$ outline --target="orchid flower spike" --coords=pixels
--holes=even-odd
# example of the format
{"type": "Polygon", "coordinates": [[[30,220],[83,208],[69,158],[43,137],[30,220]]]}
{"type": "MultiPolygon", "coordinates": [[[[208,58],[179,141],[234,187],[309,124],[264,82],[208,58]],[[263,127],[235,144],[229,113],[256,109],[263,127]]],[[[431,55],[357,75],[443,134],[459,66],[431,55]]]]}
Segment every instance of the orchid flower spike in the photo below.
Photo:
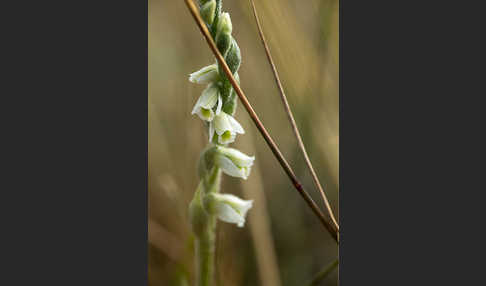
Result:
{"type": "Polygon", "coordinates": [[[191,114],[197,114],[202,120],[210,122],[214,119],[215,115],[219,115],[221,111],[222,105],[222,98],[219,92],[219,90],[216,84],[210,84],[202,93],[195,105],[193,109],[191,114]],[[214,111],[213,109],[216,105],[216,110],[214,111]]]}
{"type": "Polygon", "coordinates": [[[215,119],[211,121],[209,127],[209,142],[212,142],[214,134],[215,132],[218,137],[218,144],[228,144],[234,142],[237,133],[244,134],[245,132],[241,125],[230,115],[222,111],[213,118],[215,119]]]}
{"type": "Polygon", "coordinates": [[[221,169],[224,173],[230,176],[242,178],[246,180],[250,173],[255,157],[253,156],[249,156],[235,149],[221,146],[217,146],[215,157],[215,162],[221,169]]]}
{"type": "Polygon", "coordinates": [[[243,227],[245,223],[245,218],[248,211],[252,206],[254,200],[244,200],[237,197],[231,194],[210,193],[204,196],[204,203],[205,207],[210,213],[214,214],[221,220],[226,222],[231,223],[237,224],[238,227],[243,227]]]}
{"type": "Polygon", "coordinates": [[[217,64],[214,64],[207,66],[195,72],[190,74],[189,79],[192,83],[202,84],[206,84],[214,82],[218,80],[219,76],[217,64]]]}

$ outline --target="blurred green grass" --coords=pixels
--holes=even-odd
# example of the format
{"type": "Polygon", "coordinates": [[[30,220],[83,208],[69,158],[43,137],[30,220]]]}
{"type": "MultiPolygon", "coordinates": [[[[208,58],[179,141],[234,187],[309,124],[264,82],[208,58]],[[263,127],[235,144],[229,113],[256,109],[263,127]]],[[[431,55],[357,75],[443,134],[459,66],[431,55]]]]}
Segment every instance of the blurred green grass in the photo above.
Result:
{"type": "MultiPolygon", "coordinates": [[[[190,115],[192,107],[204,86],[192,84],[187,80],[188,74],[215,61],[189,13],[183,1],[149,0],[148,51],[149,189],[149,285],[193,285],[193,255],[190,229],[187,218],[187,207],[197,185],[196,162],[200,152],[207,143],[207,136],[200,119],[190,115]]],[[[242,229],[219,222],[217,256],[219,285],[261,285],[269,271],[261,271],[261,263],[272,268],[271,258],[274,252],[281,285],[290,286],[301,285],[338,255],[338,248],[330,236],[314,216],[292,186],[243,108],[239,106],[236,115],[248,134],[238,136],[234,146],[247,153],[256,155],[255,166],[247,182],[224,176],[223,191],[256,200],[246,227],[242,229]],[[273,243],[260,249],[263,255],[257,256],[256,249],[266,241],[273,243]],[[269,226],[269,234],[263,231],[269,226]]],[[[256,2],[263,28],[306,147],[334,210],[338,214],[339,160],[339,1],[290,1],[265,0],[256,2]]],[[[319,205],[324,206],[313,184],[290,127],[261,44],[248,1],[236,1],[224,0],[222,10],[230,12],[233,24],[233,34],[240,46],[243,60],[240,70],[241,86],[259,116],[305,186],[319,205]]],[[[337,270],[321,283],[328,285],[337,285],[337,270]]]]}

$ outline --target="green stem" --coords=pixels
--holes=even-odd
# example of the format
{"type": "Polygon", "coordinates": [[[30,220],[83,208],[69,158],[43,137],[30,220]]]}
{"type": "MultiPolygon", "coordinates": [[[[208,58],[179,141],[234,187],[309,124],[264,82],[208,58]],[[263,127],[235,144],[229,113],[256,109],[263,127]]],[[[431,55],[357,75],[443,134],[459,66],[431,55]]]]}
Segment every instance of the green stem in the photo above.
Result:
{"type": "MultiPolygon", "coordinates": [[[[195,247],[196,257],[196,286],[214,286],[215,250],[216,230],[217,220],[216,216],[206,212],[204,228],[199,233],[195,233],[196,237],[196,243],[195,247]]],[[[207,177],[203,179],[206,185],[204,189],[205,193],[215,192],[219,193],[221,181],[221,169],[215,166],[207,175],[207,177]]],[[[200,206],[203,207],[202,198],[203,194],[200,192],[197,194],[199,197],[200,206]]]]}
{"type": "Polygon", "coordinates": [[[214,192],[219,193],[221,178],[221,171],[219,167],[215,166],[214,166],[205,178],[203,178],[205,186],[205,193],[209,193],[214,192]]]}
{"type": "Polygon", "coordinates": [[[321,271],[317,273],[310,283],[309,282],[308,286],[316,286],[322,280],[337,266],[338,266],[339,261],[337,257],[334,261],[324,267],[321,271]]]}
{"type": "Polygon", "coordinates": [[[206,230],[202,234],[202,235],[196,238],[196,242],[197,276],[197,282],[196,286],[212,286],[213,284],[214,271],[215,257],[215,235],[216,219],[214,216],[210,216],[208,226],[206,230]]]}

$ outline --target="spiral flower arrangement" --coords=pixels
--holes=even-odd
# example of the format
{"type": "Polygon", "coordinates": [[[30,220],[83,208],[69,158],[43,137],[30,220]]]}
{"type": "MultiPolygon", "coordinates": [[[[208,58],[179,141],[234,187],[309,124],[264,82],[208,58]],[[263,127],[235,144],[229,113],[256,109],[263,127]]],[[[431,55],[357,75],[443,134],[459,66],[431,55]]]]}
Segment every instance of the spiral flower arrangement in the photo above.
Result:
{"type": "MultiPolygon", "coordinates": [[[[207,85],[193,107],[192,114],[203,120],[208,131],[209,145],[202,151],[198,164],[198,171],[200,182],[189,207],[190,218],[193,232],[195,236],[197,286],[213,286],[215,239],[215,232],[217,220],[235,224],[239,227],[244,227],[246,214],[252,206],[252,200],[244,200],[234,195],[220,193],[221,173],[231,176],[245,179],[249,176],[255,157],[247,155],[227,145],[235,141],[237,134],[244,134],[244,129],[234,117],[237,105],[237,95],[218,62],[204,67],[188,76],[190,82],[207,85]]],[[[199,4],[200,14],[208,28],[219,50],[235,78],[239,82],[238,70],[241,62],[241,53],[236,41],[232,36],[232,25],[229,13],[222,11],[222,0],[200,0],[199,4]]]]}

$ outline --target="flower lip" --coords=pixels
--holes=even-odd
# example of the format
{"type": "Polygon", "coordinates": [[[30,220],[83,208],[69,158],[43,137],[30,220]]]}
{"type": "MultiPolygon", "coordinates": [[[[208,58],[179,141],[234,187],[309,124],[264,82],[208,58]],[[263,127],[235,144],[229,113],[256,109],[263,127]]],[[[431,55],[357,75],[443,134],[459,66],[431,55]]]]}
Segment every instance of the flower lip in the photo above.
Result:
{"type": "Polygon", "coordinates": [[[221,144],[228,144],[234,142],[236,137],[236,133],[232,132],[228,130],[223,133],[224,134],[219,135],[218,139],[218,143],[221,144]]]}

